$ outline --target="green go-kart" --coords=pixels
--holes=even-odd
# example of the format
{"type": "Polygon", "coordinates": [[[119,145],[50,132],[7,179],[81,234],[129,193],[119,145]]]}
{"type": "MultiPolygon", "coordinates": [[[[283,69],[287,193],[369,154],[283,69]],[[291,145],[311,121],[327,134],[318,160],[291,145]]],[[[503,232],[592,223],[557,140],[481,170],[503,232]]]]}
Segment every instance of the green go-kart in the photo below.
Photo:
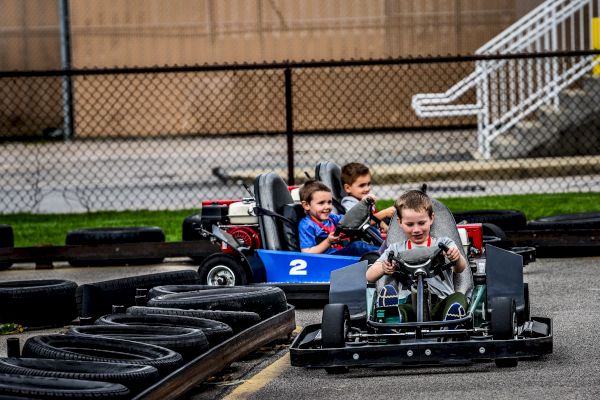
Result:
{"type": "MultiPolygon", "coordinates": [[[[459,274],[452,273],[451,264],[446,263],[441,248],[418,248],[393,255],[399,280],[408,279],[412,284],[412,292],[408,303],[412,309],[411,318],[406,318],[406,304],[379,306],[377,299],[380,291],[376,284],[367,284],[365,277],[367,262],[363,261],[331,273],[330,303],[323,308],[322,323],[306,326],[292,343],[290,350],[291,362],[293,366],[324,368],[329,372],[343,371],[350,367],[366,367],[434,365],[451,365],[481,361],[494,361],[498,367],[514,367],[520,359],[544,356],[553,352],[552,319],[541,317],[532,317],[530,313],[528,285],[523,283],[523,257],[519,254],[487,244],[476,257],[469,259],[469,267],[459,274]],[[465,314],[453,320],[435,320],[432,316],[431,294],[426,280],[435,275],[442,276],[470,299],[465,314]]],[[[454,221],[446,207],[434,200],[436,219],[432,232],[435,237],[447,236],[461,243],[454,221]]],[[[399,240],[402,234],[391,225],[388,239],[399,240]]]]}

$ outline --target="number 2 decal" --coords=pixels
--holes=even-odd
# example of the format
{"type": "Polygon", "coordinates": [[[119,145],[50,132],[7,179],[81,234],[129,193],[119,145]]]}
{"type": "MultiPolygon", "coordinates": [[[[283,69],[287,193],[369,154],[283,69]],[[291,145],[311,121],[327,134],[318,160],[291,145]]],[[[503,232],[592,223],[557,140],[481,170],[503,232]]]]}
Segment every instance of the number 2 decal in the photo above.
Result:
{"type": "Polygon", "coordinates": [[[295,259],[290,262],[290,267],[289,275],[307,275],[307,263],[305,260],[299,259],[295,259]]]}

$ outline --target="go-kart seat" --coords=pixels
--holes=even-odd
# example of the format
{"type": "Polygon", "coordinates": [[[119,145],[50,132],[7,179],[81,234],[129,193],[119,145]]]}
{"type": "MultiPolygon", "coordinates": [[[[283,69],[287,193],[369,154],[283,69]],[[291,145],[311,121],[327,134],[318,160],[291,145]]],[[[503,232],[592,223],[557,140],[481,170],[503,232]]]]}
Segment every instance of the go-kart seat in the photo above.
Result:
{"type": "Polygon", "coordinates": [[[257,213],[263,248],[273,250],[299,251],[298,226],[299,221],[305,214],[301,204],[295,203],[292,198],[287,185],[281,177],[271,171],[270,173],[262,174],[257,177],[254,184],[254,189],[256,204],[259,209],[263,209],[279,215],[278,216],[268,215],[262,212],[257,213]]]}
{"type": "MultiPolygon", "coordinates": [[[[467,259],[453,215],[447,207],[442,203],[432,198],[435,219],[430,232],[431,236],[436,237],[440,237],[445,236],[450,238],[456,243],[459,250],[465,259],[467,259]]],[[[468,266],[460,273],[453,273],[452,276],[455,290],[464,294],[469,298],[473,287],[473,279],[471,270],[468,266]]],[[[389,225],[386,242],[392,243],[406,240],[406,236],[401,228],[395,213],[389,225]]],[[[385,279],[386,275],[377,282],[378,289],[388,282],[385,279]]]]}
{"type": "Polygon", "coordinates": [[[334,201],[334,212],[338,214],[345,214],[345,210],[341,205],[342,198],[347,195],[343,188],[341,177],[341,168],[336,163],[328,161],[320,161],[315,168],[315,179],[322,182],[332,190],[332,194],[334,201]]]}

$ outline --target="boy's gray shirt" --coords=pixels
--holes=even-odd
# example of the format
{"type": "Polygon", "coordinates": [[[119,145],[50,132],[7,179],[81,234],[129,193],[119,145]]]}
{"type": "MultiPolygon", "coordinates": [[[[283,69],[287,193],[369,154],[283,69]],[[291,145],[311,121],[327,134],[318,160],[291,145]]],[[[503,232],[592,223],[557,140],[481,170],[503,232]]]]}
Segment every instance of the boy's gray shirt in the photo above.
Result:
{"type": "MultiPolygon", "coordinates": [[[[441,300],[451,294],[455,293],[453,282],[452,271],[445,270],[443,274],[446,280],[442,280],[439,276],[424,279],[428,283],[432,293],[436,294],[441,300]]],[[[388,255],[390,251],[394,251],[397,254],[408,249],[408,240],[405,241],[393,243],[385,250],[378,260],[382,262],[388,259],[388,255]]],[[[437,247],[439,243],[443,243],[449,247],[457,247],[454,241],[447,237],[438,237],[440,238],[431,237],[431,246],[437,247]]]]}
{"type": "Polygon", "coordinates": [[[356,197],[352,196],[349,195],[342,198],[341,203],[345,210],[347,211],[351,209],[354,206],[359,203],[359,201],[356,197]]]}

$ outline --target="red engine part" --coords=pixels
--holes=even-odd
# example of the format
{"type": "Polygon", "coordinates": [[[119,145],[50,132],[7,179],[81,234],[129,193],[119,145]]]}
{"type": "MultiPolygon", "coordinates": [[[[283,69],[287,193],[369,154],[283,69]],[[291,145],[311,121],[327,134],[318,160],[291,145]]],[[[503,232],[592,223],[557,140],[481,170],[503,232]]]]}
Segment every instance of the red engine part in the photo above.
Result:
{"type": "Polygon", "coordinates": [[[466,229],[469,240],[471,244],[475,247],[481,252],[483,251],[483,229],[481,223],[470,223],[466,224],[457,224],[457,228],[462,228],[466,229]]]}
{"type": "MultiPolygon", "coordinates": [[[[258,231],[254,228],[249,226],[234,226],[226,228],[226,231],[234,237],[239,242],[245,247],[252,249],[256,249],[260,248],[260,239],[258,231]]],[[[222,249],[226,253],[230,253],[235,252],[228,245],[222,249]]]]}
{"type": "Polygon", "coordinates": [[[226,200],[203,200],[201,204],[203,205],[201,206],[220,205],[224,205],[228,206],[232,203],[242,201],[238,199],[237,200],[233,199],[228,199],[230,200],[224,199],[226,200]]]}

